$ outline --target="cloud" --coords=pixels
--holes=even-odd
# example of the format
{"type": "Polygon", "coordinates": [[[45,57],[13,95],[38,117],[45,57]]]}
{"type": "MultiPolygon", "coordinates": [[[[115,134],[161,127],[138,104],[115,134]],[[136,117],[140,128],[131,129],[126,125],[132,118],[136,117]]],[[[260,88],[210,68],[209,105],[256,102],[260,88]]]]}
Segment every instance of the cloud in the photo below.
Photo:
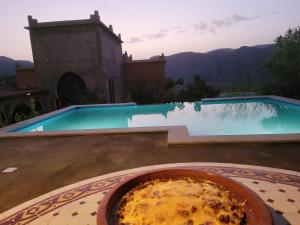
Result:
{"type": "Polygon", "coordinates": [[[212,24],[218,27],[227,27],[231,25],[232,23],[231,19],[227,18],[227,19],[220,20],[216,20],[212,21],[212,24]]]}
{"type": "Polygon", "coordinates": [[[136,43],[141,42],[144,40],[142,38],[138,37],[131,37],[129,41],[125,42],[128,43],[136,43]]]}
{"type": "Polygon", "coordinates": [[[210,28],[209,30],[212,34],[216,34],[216,32],[215,28],[210,28]]]}
{"type": "Polygon", "coordinates": [[[176,33],[184,33],[187,31],[185,29],[180,26],[176,26],[172,28],[176,31],[178,32],[176,33]]]}
{"type": "Polygon", "coordinates": [[[136,36],[131,38],[127,43],[135,43],[143,41],[157,39],[162,38],[166,36],[170,33],[175,34],[182,34],[187,32],[191,32],[196,35],[203,34],[216,34],[220,28],[224,28],[228,27],[233,26],[240,23],[253,20],[260,18],[264,16],[277,14],[280,12],[272,11],[268,11],[266,10],[259,13],[259,15],[253,16],[245,16],[237,13],[230,16],[226,18],[209,21],[203,21],[193,24],[186,25],[180,26],[182,25],[176,25],[172,27],[162,28],[155,33],[141,34],[140,37],[136,36]]]}
{"type": "Polygon", "coordinates": [[[231,18],[233,22],[240,22],[244,21],[253,20],[258,18],[261,16],[247,17],[237,14],[234,14],[231,18]]]}
{"type": "Polygon", "coordinates": [[[205,23],[203,22],[195,24],[194,23],[193,28],[197,31],[202,31],[207,29],[208,27],[209,26],[205,23]]]}
{"type": "Polygon", "coordinates": [[[166,36],[168,31],[170,30],[167,29],[161,29],[158,33],[150,34],[146,34],[142,35],[146,38],[151,39],[156,39],[161,38],[166,36]]]}
{"type": "MultiPolygon", "coordinates": [[[[146,34],[140,35],[147,39],[156,39],[161,38],[167,35],[168,32],[172,30],[170,29],[168,29],[164,28],[166,29],[161,29],[156,33],[150,34],[146,34]]],[[[146,41],[140,37],[136,36],[135,37],[131,37],[129,41],[125,42],[128,43],[136,43],[144,41],[146,41]]]]}
{"type": "Polygon", "coordinates": [[[236,23],[240,23],[241,22],[253,20],[261,17],[259,15],[251,17],[247,17],[239,14],[235,14],[230,17],[224,19],[218,20],[216,20],[212,21],[212,24],[217,27],[228,27],[236,23]]]}
{"type": "Polygon", "coordinates": [[[145,34],[140,35],[145,39],[143,39],[140,37],[131,37],[131,39],[126,43],[135,43],[143,41],[162,38],[166,36],[170,33],[175,33],[180,34],[192,31],[195,35],[204,34],[216,34],[219,28],[232,26],[235,24],[241,23],[243,22],[257,19],[265,15],[277,14],[278,12],[265,11],[259,14],[262,14],[260,15],[253,16],[251,17],[238,14],[233,14],[232,16],[222,19],[210,21],[211,22],[205,21],[199,22],[197,23],[184,26],[176,26],[168,28],[163,28],[159,30],[155,33],[145,34]]]}
{"type": "Polygon", "coordinates": [[[273,11],[265,10],[261,12],[265,15],[270,15],[268,16],[273,15],[281,14],[277,11],[273,11]]]}
{"type": "Polygon", "coordinates": [[[165,33],[169,31],[169,29],[162,29],[158,32],[165,33]]]}

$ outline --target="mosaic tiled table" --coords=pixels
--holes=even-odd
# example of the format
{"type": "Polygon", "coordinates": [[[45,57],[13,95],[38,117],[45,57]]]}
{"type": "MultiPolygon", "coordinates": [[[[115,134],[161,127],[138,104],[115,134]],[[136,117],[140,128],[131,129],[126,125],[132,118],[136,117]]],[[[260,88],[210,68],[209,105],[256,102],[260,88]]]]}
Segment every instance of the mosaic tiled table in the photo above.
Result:
{"type": "Polygon", "coordinates": [[[171,167],[200,169],[205,171],[217,173],[231,178],[242,183],[250,188],[258,194],[267,204],[271,210],[275,225],[284,225],[289,224],[296,225],[300,225],[300,172],[290,171],[264,167],[245,165],[214,163],[183,163],[179,164],[169,164],[138,168],[105,175],[86,180],[66,187],[61,188],[27,202],[5,212],[0,215],[0,225],[11,225],[16,224],[21,225],[25,224],[44,225],[62,225],[66,224],[79,225],[96,225],[96,214],[98,205],[105,193],[112,187],[121,180],[138,172],[154,169],[171,167]]]}

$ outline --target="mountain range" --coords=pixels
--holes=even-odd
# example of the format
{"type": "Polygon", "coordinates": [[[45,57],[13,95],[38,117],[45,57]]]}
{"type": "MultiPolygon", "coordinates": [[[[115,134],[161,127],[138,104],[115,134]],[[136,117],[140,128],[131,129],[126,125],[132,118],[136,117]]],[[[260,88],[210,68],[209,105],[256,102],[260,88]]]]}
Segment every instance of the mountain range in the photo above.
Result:
{"type": "Polygon", "coordinates": [[[29,61],[21,60],[15,60],[4,56],[0,56],[0,77],[3,76],[15,76],[16,63],[17,64],[23,68],[29,68],[33,66],[33,63],[29,61]]]}
{"type": "MultiPolygon", "coordinates": [[[[247,84],[249,86],[256,86],[268,81],[271,75],[262,68],[263,63],[270,57],[275,46],[274,44],[268,44],[266,45],[259,45],[250,47],[244,46],[237,49],[219,49],[204,53],[188,52],[184,52],[167,56],[166,57],[166,62],[165,71],[168,77],[174,79],[183,78],[185,83],[186,84],[191,83],[194,75],[199,75],[201,78],[206,80],[208,84],[223,87],[230,86],[241,83],[247,84]]],[[[0,76],[15,76],[15,67],[16,63],[23,68],[33,67],[33,63],[29,61],[19,60],[14,60],[4,56],[0,56],[0,76]]]]}
{"type": "Polygon", "coordinates": [[[205,53],[185,52],[180,53],[168,56],[166,56],[166,62],[165,71],[168,77],[175,79],[182,77],[184,80],[185,84],[191,83],[194,75],[198,74],[201,78],[206,80],[208,84],[224,87],[240,83],[244,83],[250,86],[255,86],[267,82],[270,78],[270,74],[263,69],[262,68],[263,63],[270,57],[275,46],[274,44],[269,44],[265,45],[259,45],[251,47],[245,46],[235,49],[219,49],[205,53]]]}

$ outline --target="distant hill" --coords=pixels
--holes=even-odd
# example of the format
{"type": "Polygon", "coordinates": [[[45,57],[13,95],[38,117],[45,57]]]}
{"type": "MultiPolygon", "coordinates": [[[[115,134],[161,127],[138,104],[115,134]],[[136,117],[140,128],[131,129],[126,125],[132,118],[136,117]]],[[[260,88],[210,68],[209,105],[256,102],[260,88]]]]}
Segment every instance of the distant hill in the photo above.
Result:
{"type": "Polygon", "coordinates": [[[16,63],[22,68],[28,68],[33,67],[33,63],[29,61],[21,60],[15,60],[4,56],[0,56],[0,77],[3,76],[15,76],[15,67],[16,63]]]}
{"type": "Polygon", "coordinates": [[[219,86],[228,86],[240,83],[241,82],[248,84],[250,86],[255,86],[269,80],[271,75],[269,74],[261,68],[262,65],[268,57],[270,57],[275,46],[274,44],[269,44],[267,45],[261,45],[250,47],[244,46],[238,49],[219,49],[205,53],[185,52],[172,55],[166,57],[166,65],[165,69],[168,77],[175,79],[183,77],[186,84],[192,82],[193,75],[198,74],[202,78],[206,80],[209,84],[219,86]]]}
{"type": "MultiPolygon", "coordinates": [[[[184,78],[185,84],[192,82],[193,75],[198,74],[210,84],[218,86],[230,86],[241,82],[246,83],[251,86],[255,86],[269,80],[271,75],[262,69],[261,66],[272,53],[275,46],[274,44],[269,44],[267,45],[259,45],[251,47],[244,46],[237,49],[229,49],[227,48],[214,50],[206,53],[184,52],[168,56],[166,56],[167,61],[165,69],[168,77],[175,79],[182,77],[184,78]]],[[[33,66],[33,63],[29,61],[15,60],[4,56],[0,56],[0,76],[15,76],[15,64],[17,63],[22,68],[29,68],[33,66]]],[[[151,57],[156,59],[157,56],[151,57]]]]}

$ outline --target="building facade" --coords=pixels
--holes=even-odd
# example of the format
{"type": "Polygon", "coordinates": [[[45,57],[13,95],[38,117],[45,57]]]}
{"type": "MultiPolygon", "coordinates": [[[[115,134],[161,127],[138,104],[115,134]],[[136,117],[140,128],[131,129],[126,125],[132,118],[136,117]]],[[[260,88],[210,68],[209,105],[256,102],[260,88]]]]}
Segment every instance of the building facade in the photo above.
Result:
{"type": "Polygon", "coordinates": [[[151,59],[143,60],[132,60],[132,56],[128,56],[126,51],[123,55],[123,63],[124,85],[125,91],[128,96],[139,84],[143,83],[147,88],[155,90],[162,92],[164,91],[165,79],[165,69],[164,71],[166,61],[164,55],[151,59]]]}
{"type": "Polygon", "coordinates": [[[108,27],[101,22],[98,12],[96,10],[89,19],[79,20],[48,22],[39,22],[28,15],[29,26],[24,28],[29,30],[38,88],[50,90],[56,97],[62,101],[67,101],[73,104],[84,103],[88,95],[94,95],[106,102],[121,102],[123,98],[122,50],[122,41],[120,35],[115,34],[111,25],[108,27]]]}
{"type": "Polygon", "coordinates": [[[98,11],[94,11],[89,19],[64,21],[46,22],[40,22],[28,15],[28,20],[29,26],[25,27],[30,33],[30,37],[34,62],[34,68],[30,69],[17,69],[16,73],[19,88],[35,88],[43,90],[48,90],[56,101],[58,108],[68,105],[75,104],[83,104],[88,102],[92,99],[97,99],[96,102],[109,103],[122,102],[130,100],[130,92],[139,82],[143,82],[150,88],[157,84],[160,88],[164,85],[165,73],[164,69],[165,63],[165,59],[163,55],[155,59],[139,60],[132,60],[132,55],[128,56],[126,51],[122,56],[122,42],[120,34],[116,35],[113,31],[112,25],[107,26],[101,22],[98,11]]]}
{"type": "Polygon", "coordinates": [[[141,81],[149,88],[163,88],[165,77],[165,59],[163,55],[155,59],[141,60],[132,60],[132,55],[128,56],[126,51],[122,56],[122,42],[120,34],[115,34],[111,25],[107,26],[101,21],[97,10],[88,19],[64,21],[46,22],[40,22],[28,15],[28,21],[29,25],[24,28],[29,30],[34,64],[34,68],[16,68],[16,73],[17,87],[11,90],[3,90],[0,94],[0,127],[12,123],[16,122],[15,117],[17,114],[27,116],[31,113],[31,99],[35,100],[36,107],[41,114],[69,105],[91,103],[113,103],[131,101],[130,93],[141,81]]]}

